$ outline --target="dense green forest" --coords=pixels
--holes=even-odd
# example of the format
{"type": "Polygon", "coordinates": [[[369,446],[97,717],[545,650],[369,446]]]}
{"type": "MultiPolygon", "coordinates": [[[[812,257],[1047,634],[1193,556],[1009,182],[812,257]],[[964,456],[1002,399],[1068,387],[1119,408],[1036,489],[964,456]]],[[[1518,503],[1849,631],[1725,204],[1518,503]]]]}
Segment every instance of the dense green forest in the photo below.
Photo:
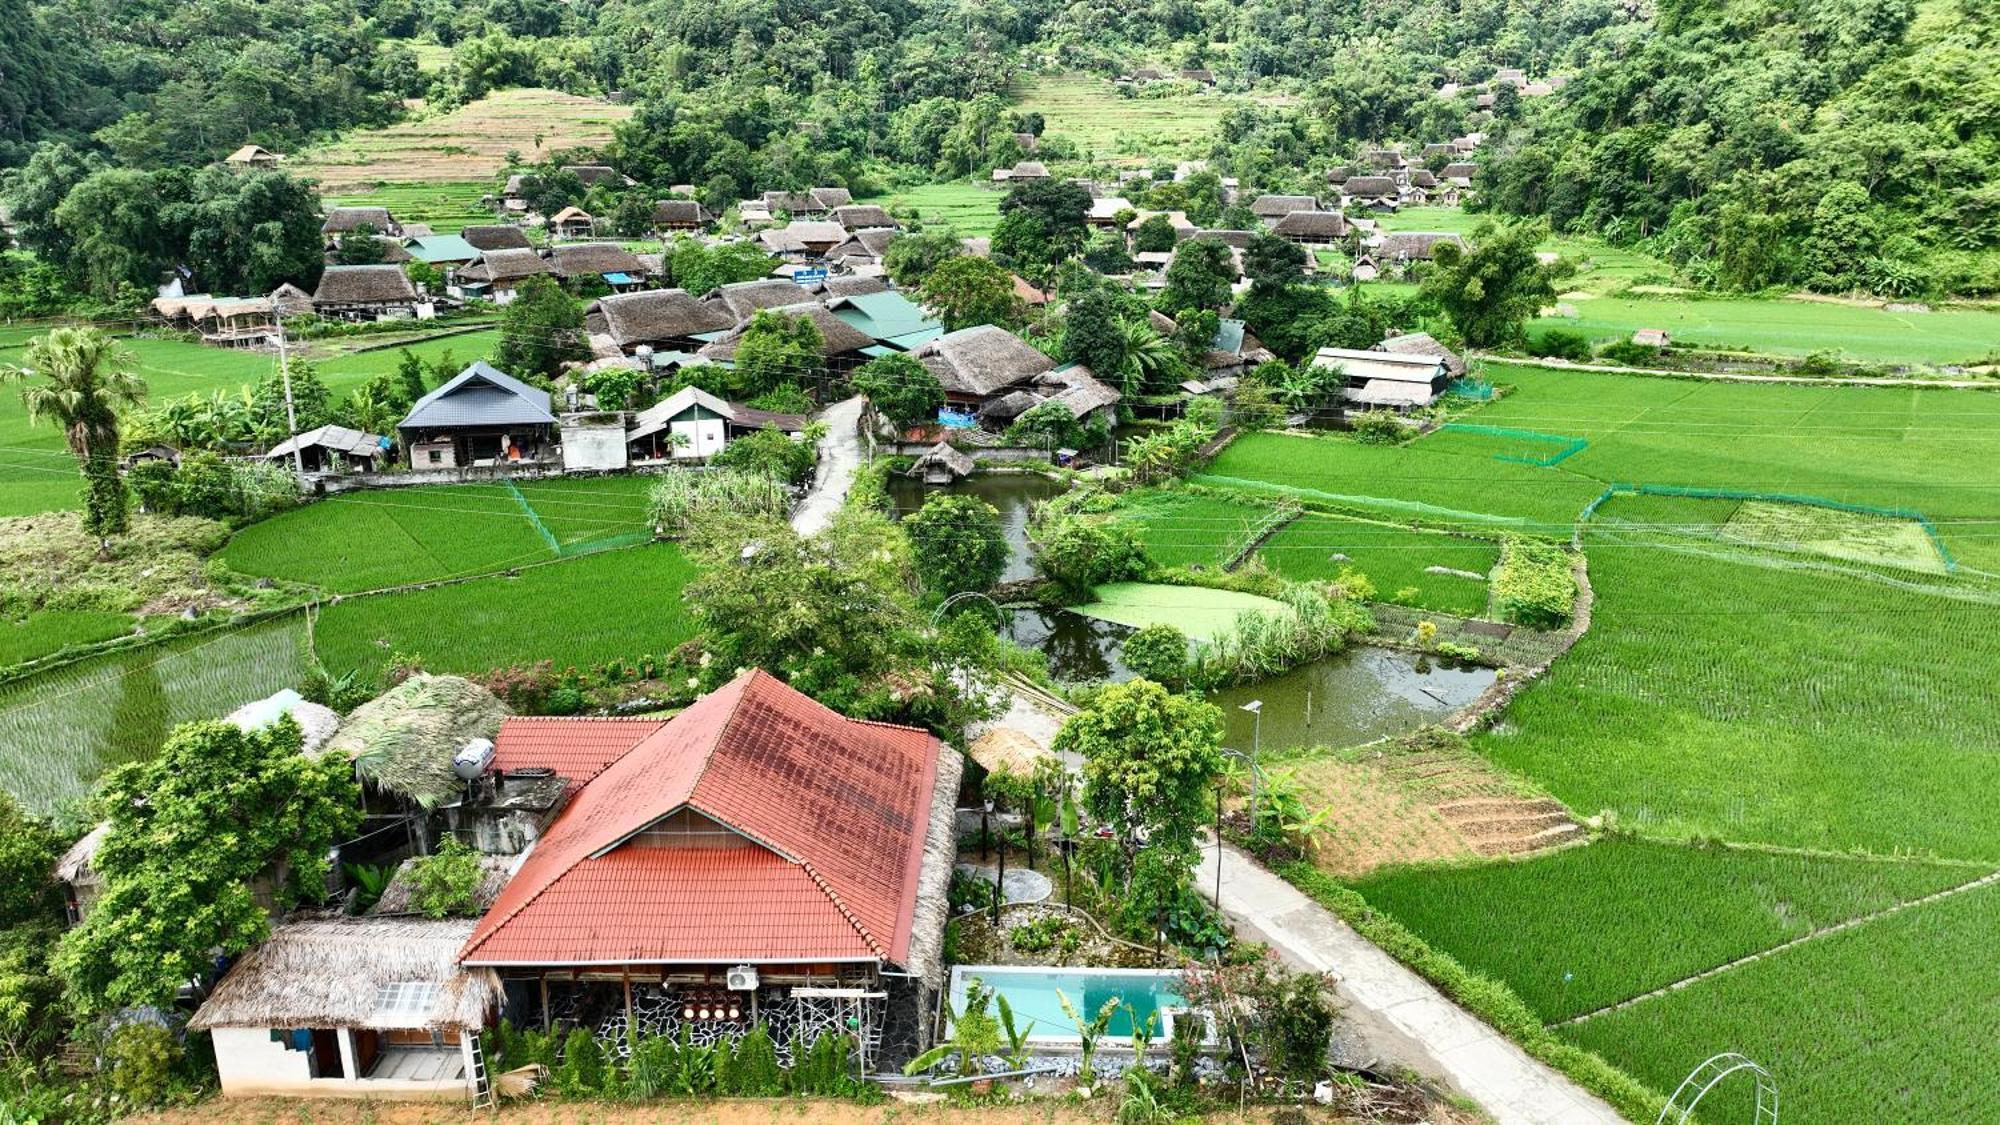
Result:
{"type": "MultiPolygon", "coordinates": [[[[542,85],[636,104],[605,156],[649,188],[691,182],[713,203],[756,191],[836,182],[859,190],[974,175],[1021,157],[1013,134],[1038,127],[1009,104],[1025,71],[1084,68],[1107,77],[1142,66],[1210,69],[1226,91],[1253,94],[1220,121],[1209,154],[1218,171],[1259,190],[1318,189],[1324,170],[1384,141],[1418,145],[1482,131],[1482,206],[1506,214],[1547,216],[1556,232],[1589,232],[1655,253],[1702,287],[1744,291],[1793,286],[1897,295],[2000,292],[2000,55],[1993,4],[1972,0],[1665,0],[1657,6],[1601,0],[1530,4],[1515,0],[1150,0],[1008,0],[978,4],[932,0],[317,0],[309,5],[279,0],[0,0],[0,168],[27,166],[40,145],[69,146],[42,164],[147,171],[209,163],[247,140],[283,150],[407,113],[408,98],[447,108],[505,86],[542,85]],[[1523,97],[1504,84],[1484,107],[1474,92],[1502,66],[1570,81],[1549,97],[1523,97]],[[449,49],[444,63],[422,69],[412,43],[449,49]]],[[[32,226],[35,197],[15,179],[12,210],[32,226]]],[[[1053,136],[1038,155],[1058,163],[1082,154],[1053,136]]]]}

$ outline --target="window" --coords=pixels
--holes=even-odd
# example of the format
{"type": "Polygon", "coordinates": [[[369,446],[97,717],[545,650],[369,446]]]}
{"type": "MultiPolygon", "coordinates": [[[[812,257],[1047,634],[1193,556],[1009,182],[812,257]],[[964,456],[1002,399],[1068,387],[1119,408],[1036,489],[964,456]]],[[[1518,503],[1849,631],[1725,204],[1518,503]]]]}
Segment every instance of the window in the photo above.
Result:
{"type": "Polygon", "coordinates": [[[434,982],[399,981],[384,984],[379,987],[376,1000],[376,1016],[398,1014],[420,1017],[429,1015],[438,994],[438,985],[434,982]]]}
{"type": "Polygon", "coordinates": [[[442,451],[435,449],[427,451],[428,464],[441,464],[442,458],[442,451]]]}

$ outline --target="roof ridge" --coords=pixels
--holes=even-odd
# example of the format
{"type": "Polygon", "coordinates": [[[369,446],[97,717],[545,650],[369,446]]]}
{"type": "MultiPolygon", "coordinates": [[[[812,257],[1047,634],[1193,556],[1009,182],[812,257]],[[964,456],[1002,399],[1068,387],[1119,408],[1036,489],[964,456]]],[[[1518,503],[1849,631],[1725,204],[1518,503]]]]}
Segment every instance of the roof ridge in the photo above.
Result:
{"type": "MultiPolygon", "coordinates": [[[[488,926],[486,915],[477,920],[474,930],[461,947],[455,959],[458,964],[463,965],[467,958],[499,932],[514,918],[538,900],[558,883],[569,877],[578,868],[573,864],[553,878],[547,881],[519,904],[488,926]]],[[[523,866],[541,841],[535,841],[521,857],[523,866]]],[[[518,866],[509,878],[509,882],[520,874],[518,866]]]]}
{"type": "Polygon", "coordinates": [[[801,859],[796,861],[800,867],[828,898],[842,916],[857,932],[868,946],[880,959],[886,961],[890,958],[881,944],[845,902],[829,881],[824,878],[809,861],[801,859]]]}
{"type": "MultiPolygon", "coordinates": [[[[759,675],[769,675],[760,668],[754,667],[739,678],[743,682],[734,701],[718,725],[716,735],[703,754],[700,767],[689,784],[684,804],[693,806],[702,783],[714,760],[715,754],[742,706],[751,686],[759,675]]],[[[704,815],[721,820],[704,810],[704,815]]],[[[728,825],[738,831],[743,831],[735,825],[728,825]]]]}

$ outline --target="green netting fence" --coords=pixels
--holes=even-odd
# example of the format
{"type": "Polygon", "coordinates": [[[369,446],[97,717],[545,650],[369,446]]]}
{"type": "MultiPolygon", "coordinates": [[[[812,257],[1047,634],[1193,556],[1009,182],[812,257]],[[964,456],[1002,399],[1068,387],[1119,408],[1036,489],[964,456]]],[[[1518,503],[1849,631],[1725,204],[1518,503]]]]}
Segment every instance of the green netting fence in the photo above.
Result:
{"type": "Polygon", "coordinates": [[[1578,437],[1503,427],[1453,422],[1440,426],[1440,432],[1451,432],[1506,439],[1534,446],[1549,446],[1546,453],[1506,452],[1492,454],[1495,460],[1545,467],[1556,465],[1588,447],[1589,441],[1578,437]]]}
{"type": "Polygon", "coordinates": [[[1862,515],[1913,522],[1920,526],[1948,572],[1957,572],[1959,565],[1927,516],[1916,509],[1859,504],[1805,494],[1736,490],[1701,487],[1614,483],[1588,504],[1579,514],[1577,534],[1580,538],[1583,525],[1589,522],[1603,505],[1617,495],[1645,495],[1704,500],[1756,501],[1817,507],[1862,515]]]}
{"type": "Polygon", "coordinates": [[[1454,379],[1447,387],[1447,393],[1457,396],[1487,402],[1495,397],[1496,391],[1492,383],[1482,378],[1468,377],[1454,379]]]}
{"type": "Polygon", "coordinates": [[[653,540],[654,536],[648,529],[619,532],[571,543],[563,543],[551,532],[527,498],[510,479],[503,479],[503,483],[518,503],[526,517],[551,551],[559,558],[573,557],[642,544],[653,540]]]}
{"type": "Polygon", "coordinates": [[[559,541],[547,527],[527,499],[511,479],[502,478],[502,482],[520,507],[533,528],[537,531],[551,551],[559,556],[564,552],[559,541]]]}

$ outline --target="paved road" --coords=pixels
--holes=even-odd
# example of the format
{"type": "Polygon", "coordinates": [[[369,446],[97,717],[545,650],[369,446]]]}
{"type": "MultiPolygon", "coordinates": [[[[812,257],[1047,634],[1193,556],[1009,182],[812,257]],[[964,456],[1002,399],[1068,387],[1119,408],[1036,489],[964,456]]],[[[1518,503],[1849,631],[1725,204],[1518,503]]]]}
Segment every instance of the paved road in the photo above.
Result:
{"type": "Polygon", "coordinates": [[[812,536],[825,529],[843,505],[862,457],[859,420],[865,399],[856,396],[830,406],[819,416],[829,429],[819,446],[819,465],[814,483],[792,516],[792,526],[802,536],[812,536]]]}
{"type": "MultiPolygon", "coordinates": [[[[1617,1125],[1625,1120],[1605,1102],[1534,1058],[1443,996],[1429,983],[1360,936],[1336,916],[1235,848],[1224,846],[1222,908],[1240,930],[1268,943],[1289,962],[1317,971],[1336,973],[1349,1018],[1386,1053],[1475,1100],[1501,1125],[1617,1125]]],[[[1211,899],[1216,887],[1216,848],[1204,846],[1196,886],[1211,899]]]]}

